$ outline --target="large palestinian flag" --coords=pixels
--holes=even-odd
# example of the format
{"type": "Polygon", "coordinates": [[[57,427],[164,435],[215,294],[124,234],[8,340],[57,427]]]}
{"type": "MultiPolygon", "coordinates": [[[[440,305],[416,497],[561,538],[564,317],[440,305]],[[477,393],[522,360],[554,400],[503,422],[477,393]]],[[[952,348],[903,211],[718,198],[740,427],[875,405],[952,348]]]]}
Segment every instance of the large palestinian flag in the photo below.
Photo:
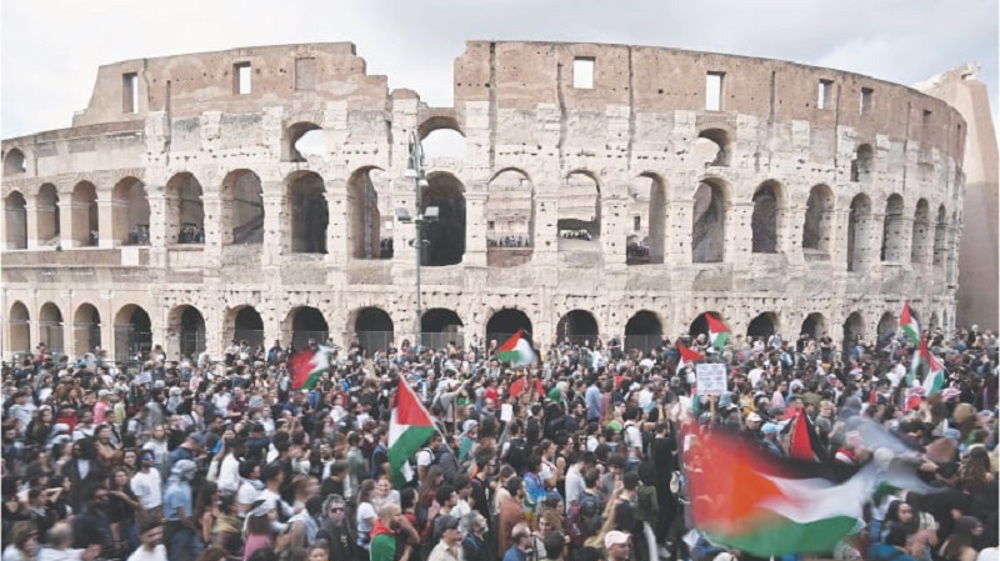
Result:
{"type": "Polygon", "coordinates": [[[410,478],[407,474],[409,466],[407,462],[424,444],[436,430],[433,419],[420,402],[417,396],[404,380],[400,377],[396,399],[396,404],[391,414],[388,438],[390,473],[395,487],[402,487],[410,478]]]}
{"type": "Polygon", "coordinates": [[[834,472],[835,466],[780,459],[733,436],[720,434],[701,434],[687,454],[685,469],[689,480],[695,525],[713,542],[744,551],[756,557],[767,557],[803,553],[827,553],[853,529],[862,515],[863,504],[873,491],[873,471],[849,472],[834,472]]]}
{"type": "Polygon", "coordinates": [[[705,315],[708,327],[710,344],[720,350],[724,348],[726,342],[731,335],[731,330],[721,321],[715,318],[711,314],[707,313],[705,315]]]}
{"type": "Polygon", "coordinates": [[[919,325],[914,317],[907,302],[904,302],[904,306],[900,318],[900,325],[909,340],[915,345],[919,344],[921,336],[921,330],[919,325]]]}
{"type": "Polygon", "coordinates": [[[705,359],[705,357],[701,354],[681,344],[677,344],[677,348],[680,354],[680,358],[678,363],[677,370],[679,372],[690,364],[692,365],[697,362],[705,359]]]}
{"type": "Polygon", "coordinates": [[[538,359],[529,342],[523,335],[523,330],[518,330],[515,334],[502,345],[497,351],[497,357],[500,361],[509,363],[512,366],[529,366],[538,359]]]}
{"type": "Polygon", "coordinates": [[[301,390],[309,390],[315,387],[322,373],[330,367],[330,356],[332,349],[320,345],[316,350],[304,349],[294,354],[290,361],[290,368],[292,376],[291,390],[301,390]]]}

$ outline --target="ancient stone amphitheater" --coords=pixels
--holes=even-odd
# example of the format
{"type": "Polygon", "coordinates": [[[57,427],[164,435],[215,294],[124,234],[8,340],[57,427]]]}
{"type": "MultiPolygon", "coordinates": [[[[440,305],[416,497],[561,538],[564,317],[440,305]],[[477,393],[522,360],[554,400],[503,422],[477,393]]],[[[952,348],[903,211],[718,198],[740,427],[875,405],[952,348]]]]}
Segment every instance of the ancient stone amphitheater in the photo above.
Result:
{"type": "Polygon", "coordinates": [[[343,345],[358,337],[371,349],[412,340],[420,329],[428,344],[497,337],[524,327],[541,345],[559,339],[624,338],[629,346],[646,347],[659,337],[704,329],[704,312],[718,314],[739,334],[810,333],[873,340],[894,330],[905,299],[927,325],[953,325],[963,187],[964,120],[949,105],[910,88],[851,73],[779,61],[660,48],[615,45],[471,41],[454,64],[454,107],[430,107],[413,90],[388,90],[387,77],[370,75],[351,43],[275,46],[126,61],[101,67],[88,107],[73,116],[73,127],[3,140],[3,356],[43,344],[74,355],[99,347],[120,360],[159,342],[170,353],[221,352],[232,341],[300,343],[314,335],[343,345]],[[438,206],[440,219],[423,227],[427,242],[420,252],[424,317],[417,328],[415,225],[397,219],[398,207],[416,215],[416,180],[407,172],[411,131],[427,149],[420,207],[438,206]],[[452,151],[430,149],[433,136],[461,135],[452,151]]]}

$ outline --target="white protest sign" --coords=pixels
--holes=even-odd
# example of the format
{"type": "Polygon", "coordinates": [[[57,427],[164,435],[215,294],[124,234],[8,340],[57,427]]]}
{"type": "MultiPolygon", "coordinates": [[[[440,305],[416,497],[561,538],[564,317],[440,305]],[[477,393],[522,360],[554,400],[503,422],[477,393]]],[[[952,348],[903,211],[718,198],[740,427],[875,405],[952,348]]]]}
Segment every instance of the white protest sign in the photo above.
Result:
{"type": "Polygon", "coordinates": [[[700,395],[720,395],[727,391],[727,383],[726,368],[725,364],[717,363],[710,363],[696,365],[696,373],[697,393],[700,395]]]}

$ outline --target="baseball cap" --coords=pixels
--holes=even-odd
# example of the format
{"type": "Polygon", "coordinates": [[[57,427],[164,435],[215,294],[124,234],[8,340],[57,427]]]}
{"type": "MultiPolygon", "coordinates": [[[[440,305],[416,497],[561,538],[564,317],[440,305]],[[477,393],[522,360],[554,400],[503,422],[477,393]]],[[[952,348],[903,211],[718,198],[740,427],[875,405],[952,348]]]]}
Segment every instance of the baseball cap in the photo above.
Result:
{"type": "Polygon", "coordinates": [[[629,534],[615,530],[607,533],[604,538],[604,547],[607,549],[614,545],[627,544],[629,539],[629,534]]]}
{"type": "Polygon", "coordinates": [[[459,529],[460,520],[454,516],[448,515],[441,515],[434,522],[436,536],[441,537],[447,529],[459,529]]]}

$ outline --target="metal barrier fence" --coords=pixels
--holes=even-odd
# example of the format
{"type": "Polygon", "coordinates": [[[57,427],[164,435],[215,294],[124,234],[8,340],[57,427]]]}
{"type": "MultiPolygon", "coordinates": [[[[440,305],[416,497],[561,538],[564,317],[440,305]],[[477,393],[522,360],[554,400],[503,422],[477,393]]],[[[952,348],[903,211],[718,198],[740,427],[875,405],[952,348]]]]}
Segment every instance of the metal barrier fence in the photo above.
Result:
{"type": "Polygon", "coordinates": [[[193,332],[180,332],[180,351],[182,355],[195,357],[206,349],[206,344],[205,333],[201,331],[193,332]]]}
{"type": "Polygon", "coordinates": [[[101,330],[99,324],[89,323],[78,323],[73,325],[74,333],[74,337],[77,338],[82,334],[85,342],[86,348],[82,349],[77,348],[77,353],[86,352],[93,352],[97,347],[101,347],[101,330]]]}
{"type": "Polygon", "coordinates": [[[639,350],[648,355],[654,349],[662,347],[663,338],[661,334],[649,335],[627,334],[624,340],[625,345],[624,350],[626,353],[633,349],[639,350]]]}
{"type": "Polygon", "coordinates": [[[421,332],[421,346],[437,350],[447,349],[450,343],[459,349],[462,349],[465,345],[463,333],[447,332],[421,332]]]}
{"type": "Polygon", "coordinates": [[[307,331],[302,330],[298,331],[294,331],[292,337],[292,345],[297,351],[307,347],[309,339],[314,339],[319,344],[325,344],[328,337],[328,331],[307,331]]]}
{"type": "Polygon", "coordinates": [[[39,328],[40,330],[40,340],[45,343],[48,348],[50,353],[54,355],[58,355],[63,353],[65,349],[64,342],[64,327],[62,323],[50,322],[40,322],[39,328]]]}
{"type": "Polygon", "coordinates": [[[115,326],[114,330],[115,338],[115,359],[116,363],[130,362],[140,355],[144,356],[152,349],[152,333],[135,331],[131,325],[124,326],[115,326]]]}
{"type": "Polygon", "coordinates": [[[359,331],[355,333],[359,343],[363,347],[369,356],[376,351],[386,351],[394,342],[394,331],[359,331]]]}
{"type": "Polygon", "coordinates": [[[265,335],[264,330],[235,330],[232,338],[239,342],[245,341],[249,344],[251,348],[255,348],[260,345],[264,345],[265,335]]]}

